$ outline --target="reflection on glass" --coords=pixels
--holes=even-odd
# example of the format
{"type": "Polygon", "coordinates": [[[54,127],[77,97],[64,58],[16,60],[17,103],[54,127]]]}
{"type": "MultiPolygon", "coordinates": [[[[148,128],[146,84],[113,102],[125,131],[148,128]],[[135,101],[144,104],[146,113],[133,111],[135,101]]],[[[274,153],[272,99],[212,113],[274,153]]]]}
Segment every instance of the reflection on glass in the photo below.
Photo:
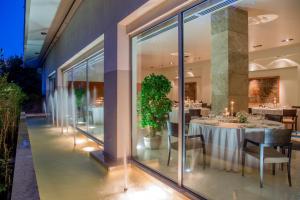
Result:
{"type": "Polygon", "coordinates": [[[94,55],[77,65],[64,72],[63,76],[64,84],[64,109],[65,117],[64,122],[66,126],[74,126],[89,134],[93,137],[101,142],[105,141],[104,140],[104,50],[102,49],[94,55]]]}
{"type": "Polygon", "coordinates": [[[72,70],[70,70],[66,72],[65,71],[63,81],[64,79],[64,104],[65,122],[67,127],[71,125],[72,126],[76,125],[75,124],[74,106],[73,87],[72,74],[72,70]]]}
{"type": "Polygon", "coordinates": [[[75,99],[76,121],[76,126],[80,129],[84,131],[87,131],[87,69],[86,62],[84,62],[76,66],[73,70],[73,83],[75,99]]]}
{"type": "Polygon", "coordinates": [[[177,181],[178,167],[178,109],[177,105],[178,101],[178,39],[177,18],[173,18],[137,36],[132,39],[132,59],[133,63],[132,70],[132,89],[133,93],[132,100],[133,113],[132,120],[133,124],[132,141],[132,153],[134,158],[143,164],[176,181],[177,181]],[[174,127],[169,126],[170,119],[174,123],[174,127]]]}
{"type": "Polygon", "coordinates": [[[104,68],[103,51],[101,51],[101,53],[88,60],[88,89],[89,87],[88,94],[88,116],[89,120],[88,127],[88,133],[90,134],[101,141],[105,140],[104,139],[104,68]]]}

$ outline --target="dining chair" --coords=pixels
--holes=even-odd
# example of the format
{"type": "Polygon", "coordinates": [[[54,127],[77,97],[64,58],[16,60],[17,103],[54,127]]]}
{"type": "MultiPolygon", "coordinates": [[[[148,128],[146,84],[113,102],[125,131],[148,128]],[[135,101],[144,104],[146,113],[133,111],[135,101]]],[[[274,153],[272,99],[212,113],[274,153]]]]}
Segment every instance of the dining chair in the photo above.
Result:
{"type": "Polygon", "coordinates": [[[281,115],[265,114],[265,119],[278,122],[282,122],[283,116],[281,115]]]}
{"type": "MultiPolygon", "coordinates": [[[[184,155],[186,159],[186,151],[188,151],[198,149],[203,149],[202,154],[203,152],[203,167],[205,170],[206,162],[206,153],[205,142],[204,138],[202,134],[196,135],[189,135],[185,134],[185,150],[184,155]]],[[[168,167],[170,163],[171,151],[172,149],[178,151],[178,123],[175,123],[168,121],[167,120],[168,138],[168,158],[167,165],[168,167]],[[176,139],[175,140],[175,141],[172,140],[176,139]]]]}
{"type": "Polygon", "coordinates": [[[200,118],[201,116],[201,109],[189,109],[189,114],[191,118],[192,119],[196,118],[200,118]]]}
{"type": "Polygon", "coordinates": [[[251,114],[252,114],[252,108],[249,107],[248,109],[248,113],[251,114]]]}
{"type": "Polygon", "coordinates": [[[285,129],[266,129],[263,131],[248,131],[246,130],[245,134],[245,138],[243,143],[242,162],[242,176],[244,176],[245,160],[246,154],[247,154],[259,160],[260,182],[260,187],[263,188],[263,182],[264,164],[272,164],[272,171],[275,176],[275,164],[287,163],[288,180],[290,188],[292,186],[291,181],[291,155],[292,151],[291,134],[291,130],[285,129]],[[281,152],[277,151],[277,147],[286,148],[288,151],[287,155],[281,152]],[[248,143],[253,144],[250,146],[248,146],[248,143]]]}
{"type": "Polygon", "coordinates": [[[283,109],[283,116],[282,123],[283,123],[288,126],[289,125],[293,126],[292,127],[291,130],[297,130],[297,110],[295,109],[283,109]]]}

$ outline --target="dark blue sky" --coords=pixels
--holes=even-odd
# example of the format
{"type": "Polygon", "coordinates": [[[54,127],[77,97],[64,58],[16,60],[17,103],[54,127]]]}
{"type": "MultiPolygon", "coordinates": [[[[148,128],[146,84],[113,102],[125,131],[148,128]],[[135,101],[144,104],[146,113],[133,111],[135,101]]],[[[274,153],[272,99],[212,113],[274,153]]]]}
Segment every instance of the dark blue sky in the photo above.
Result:
{"type": "Polygon", "coordinates": [[[0,28],[0,48],[3,48],[4,52],[4,57],[8,57],[14,55],[22,56],[23,54],[24,29],[24,0],[0,0],[0,21],[1,19],[0,28]]]}

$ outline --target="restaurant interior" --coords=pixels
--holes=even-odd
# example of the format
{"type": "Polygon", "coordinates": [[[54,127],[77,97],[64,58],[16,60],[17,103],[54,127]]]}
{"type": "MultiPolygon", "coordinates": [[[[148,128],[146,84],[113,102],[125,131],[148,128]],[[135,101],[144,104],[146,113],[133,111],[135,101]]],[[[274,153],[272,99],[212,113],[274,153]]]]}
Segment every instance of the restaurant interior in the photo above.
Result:
{"type": "Polygon", "coordinates": [[[179,138],[183,138],[183,186],[195,193],[210,199],[300,199],[300,181],[300,121],[299,117],[300,113],[300,31],[299,27],[300,13],[300,0],[242,0],[217,8],[212,6],[200,5],[183,12],[183,75],[181,79],[178,58],[178,23],[177,15],[132,38],[132,57],[133,69],[132,80],[133,102],[132,121],[133,125],[132,136],[132,150],[133,158],[145,166],[174,181],[178,181],[179,138]],[[165,92],[164,100],[166,107],[154,107],[161,104],[152,103],[165,92]],[[150,94],[154,86],[159,85],[158,94],[146,104],[150,94]],[[149,123],[151,114],[157,119],[165,119],[154,127],[153,123],[149,123]],[[162,114],[158,110],[165,110],[163,117],[157,117],[162,114]],[[184,88],[182,97],[180,93],[181,84],[184,88]],[[183,78],[183,85],[179,82],[183,78]]]}

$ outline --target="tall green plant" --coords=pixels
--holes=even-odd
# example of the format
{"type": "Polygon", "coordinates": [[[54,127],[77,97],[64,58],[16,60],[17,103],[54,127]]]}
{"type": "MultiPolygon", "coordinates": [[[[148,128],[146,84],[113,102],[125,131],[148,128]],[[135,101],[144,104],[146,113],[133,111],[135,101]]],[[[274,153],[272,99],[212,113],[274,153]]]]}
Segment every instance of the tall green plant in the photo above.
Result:
{"type": "Polygon", "coordinates": [[[0,183],[0,192],[6,190],[12,183],[12,179],[11,172],[12,170],[9,165],[10,164],[10,160],[13,156],[13,151],[14,145],[15,135],[17,131],[18,120],[20,112],[21,103],[25,97],[20,87],[13,83],[9,83],[7,80],[7,75],[0,77],[0,166],[1,170],[0,183]]]}
{"type": "Polygon", "coordinates": [[[165,123],[167,118],[167,114],[171,111],[172,102],[167,96],[171,89],[172,88],[171,83],[165,76],[161,75],[149,74],[151,75],[146,76],[142,83],[142,87],[139,99],[138,111],[141,116],[140,126],[144,128],[149,126],[150,130],[150,137],[155,136],[157,131],[161,131],[162,128],[165,123]]]}

